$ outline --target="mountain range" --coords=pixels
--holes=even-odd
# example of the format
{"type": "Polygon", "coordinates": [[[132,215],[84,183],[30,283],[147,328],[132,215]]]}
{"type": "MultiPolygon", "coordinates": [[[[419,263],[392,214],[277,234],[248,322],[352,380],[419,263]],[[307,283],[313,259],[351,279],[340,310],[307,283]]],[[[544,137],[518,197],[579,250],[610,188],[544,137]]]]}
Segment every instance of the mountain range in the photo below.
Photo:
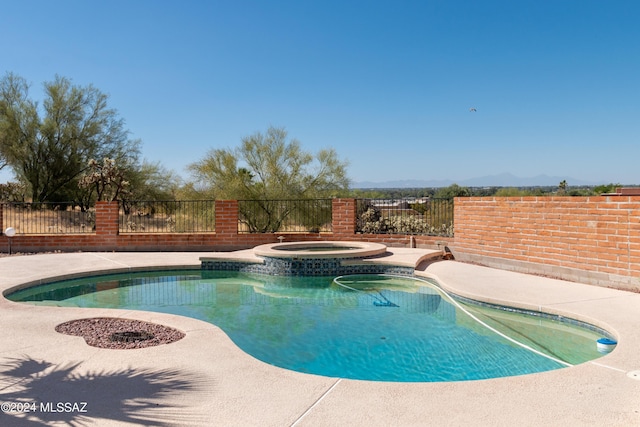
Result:
{"type": "Polygon", "coordinates": [[[373,188],[431,188],[446,187],[455,183],[461,186],[472,187],[526,187],[549,186],[557,186],[562,180],[566,181],[569,186],[591,186],[601,184],[601,182],[594,182],[577,179],[565,176],[549,176],[544,174],[531,177],[519,177],[509,173],[501,173],[503,174],[492,175],[455,181],[450,179],[434,180],[398,180],[374,182],[370,181],[355,182],[351,187],[360,189],[373,188]]]}

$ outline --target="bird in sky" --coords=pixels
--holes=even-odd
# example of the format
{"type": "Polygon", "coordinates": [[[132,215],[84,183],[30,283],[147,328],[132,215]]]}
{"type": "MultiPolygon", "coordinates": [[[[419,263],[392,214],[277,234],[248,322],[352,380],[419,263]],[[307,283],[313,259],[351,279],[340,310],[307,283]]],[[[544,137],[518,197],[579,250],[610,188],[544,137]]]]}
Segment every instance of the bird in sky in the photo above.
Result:
{"type": "Polygon", "coordinates": [[[469,111],[472,112],[476,112],[477,110],[477,109],[472,107],[469,111]]]}

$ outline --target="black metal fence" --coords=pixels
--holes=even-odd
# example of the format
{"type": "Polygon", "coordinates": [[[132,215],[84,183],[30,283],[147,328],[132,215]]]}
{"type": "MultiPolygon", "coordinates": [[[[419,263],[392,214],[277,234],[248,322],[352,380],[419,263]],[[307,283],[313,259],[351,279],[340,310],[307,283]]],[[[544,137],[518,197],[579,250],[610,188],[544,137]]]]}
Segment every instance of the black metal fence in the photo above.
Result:
{"type": "Polygon", "coordinates": [[[95,231],[95,212],[93,208],[85,211],[69,203],[58,203],[38,202],[34,203],[14,202],[4,202],[3,207],[3,224],[4,228],[13,227],[18,234],[70,234],[91,233],[95,231]]]}
{"type": "MultiPolygon", "coordinates": [[[[356,199],[356,232],[367,234],[399,234],[445,236],[453,236],[453,199],[422,198],[418,199],[356,199]]],[[[332,199],[310,199],[306,200],[238,200],[238,233],[273,233],[278,232],[297,233],[332,233],[332,199]]],[[[120,202],[119,233],[200,233],[215,232],[215,200],[197,200],[193,201],[125,201],[120,202]]],[[[95,232],[95,209],[82,210],[72,204],[56,203],[14,203],[4,202],[3,207],[3,227],[12,227],[20,234],[67,234],[90,233],[95,232]]]]}
{"type": "Polygon", "coordinates": [[[120,205],[119,226],[119,232],[124,233],[192,233],[215,232],[215,200],[195,200],[193,201],[122,201],[120,205]]]}
{"type": "Polygon", "coordinates": [[[454,216],[453,199],[427,198],[413,199],[356,199],[356,206],[357,221],[356,226],[356,232],[368,234],[400,234],[446,236],[453,236],[453,220],[454,216]]]}
{"type": "Polygon", "coordinates": [[[307,200],[238,200],[239,218],[238,233],[263,233],[286,232],[290,233],[299,232],[303,233],[308,232],[319,233],[332,231],[332,199],[311,199],[307,200]]]}

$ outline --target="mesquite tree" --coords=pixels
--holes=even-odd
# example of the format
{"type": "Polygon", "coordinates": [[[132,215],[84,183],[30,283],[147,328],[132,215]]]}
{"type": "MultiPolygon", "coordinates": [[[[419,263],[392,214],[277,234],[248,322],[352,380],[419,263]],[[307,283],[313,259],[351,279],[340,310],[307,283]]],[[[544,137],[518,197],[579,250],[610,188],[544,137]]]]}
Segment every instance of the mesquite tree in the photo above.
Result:
{"type": "Polygon", "coordinates": [[[29,97],[29,86],[24,79],[10,72],[0,80],[0,161],[6,162],[13,170],[19,180],[29,186],[32,201],[43,202],[71,201],[78,198],[78,179],[87,167],[89,160],[95,158],[101,159],[106,158],[116,159],[119,164],[132,164],[139,154],[139,141],[130,140],[122,119],[118,117],[117,112],[107,107],[107,96],[91,85],[85,86],[73,85],[69,79],[57,76],[53,81],[44,83],[44,100],[41,106],[29,97]]]}
{"type": "MultiPolygon", "coordinates": [[[[192,183],[193,187],[198,188],[208,197],[243,200],[253,202],[247,204],[247,212],[243,212],[243,205],[240,206],[240,214],[251,231],[273,232],[278,230],[286,218],[296,210],[307,209],[316,210],[321,209],[311,204],[285,204],[276,202],[284,199],[307,200],[339,196],[348,190],[349,184],[346,168],[348,162],[340,160],[334,149],[323,149],[314,155],[303,150],[298,140],[287,140],[287,132],[282,128],[270,127],[265,134],[259,133],[243,138],[240,147],[235,149],[214,149],[208,152],[204,159],[189,166],[196,182],[192,183]]],[[[316,229],[319,224],[310,224],[307,228],[316,229]]]]}

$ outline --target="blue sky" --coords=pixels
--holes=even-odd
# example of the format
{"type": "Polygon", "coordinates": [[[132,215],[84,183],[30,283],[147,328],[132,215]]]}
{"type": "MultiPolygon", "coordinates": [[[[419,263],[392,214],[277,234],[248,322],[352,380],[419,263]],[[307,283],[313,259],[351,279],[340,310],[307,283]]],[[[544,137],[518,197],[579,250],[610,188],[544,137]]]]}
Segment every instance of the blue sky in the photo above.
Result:
{"type": "Polygon", "coordinates": [[[109,103],[125,120],[132,137],[143,141],[143,156],[188,178],[185,166],[202,158],[210,148],[238,147],[241,138],[272,126],[283,127],[310,152],[331,146],[348,162],[352,181],[463,179],[509,172],[522,178],[537,175],[568,176],[597,183],[640,184],[640,4],[637,0],[333,1],[206,1],[114,0],[102,2],[78,0],[0,1],[0,73],[13,72],[30,81],[32,98],[41,99],[41,84],[60,74],[81,85],[91,84],[110,96],[109,103]]]}

